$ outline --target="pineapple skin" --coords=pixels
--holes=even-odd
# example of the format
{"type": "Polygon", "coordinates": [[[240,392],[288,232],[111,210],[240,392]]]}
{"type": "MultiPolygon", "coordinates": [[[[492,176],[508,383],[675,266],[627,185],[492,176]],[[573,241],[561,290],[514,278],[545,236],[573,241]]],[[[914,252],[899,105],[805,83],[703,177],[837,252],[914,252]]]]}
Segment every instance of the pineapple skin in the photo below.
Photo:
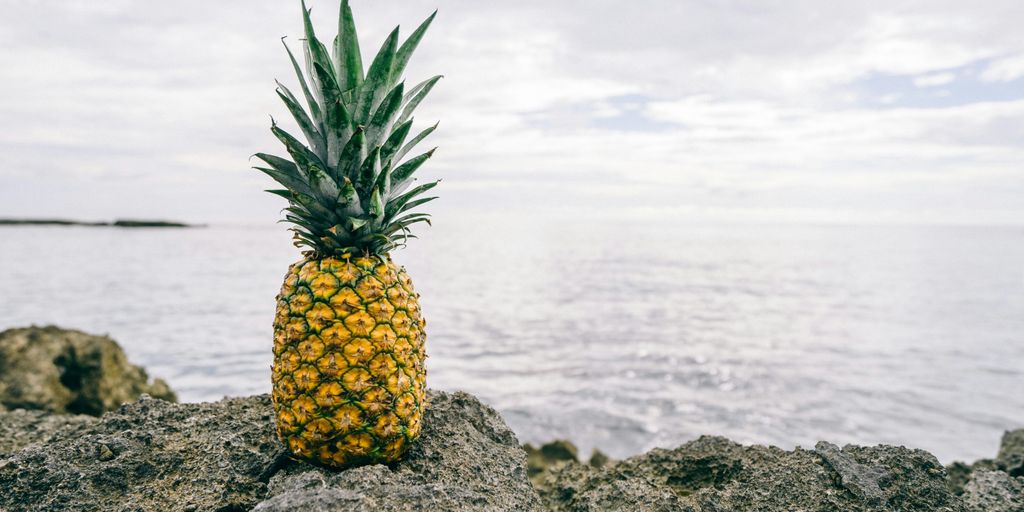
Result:
{"type": "Polygon", "coordinates": [[[291,266],[278,296],[274,327],[273,399],[278,435],[296,457],[334,467],[345,467],[368,463],[386,463],[398,460],[419,436],[426,402],[425,324],[411,280],[403,268],[397,267],[388,255],[381,256],[306,258],[291,266]]]}

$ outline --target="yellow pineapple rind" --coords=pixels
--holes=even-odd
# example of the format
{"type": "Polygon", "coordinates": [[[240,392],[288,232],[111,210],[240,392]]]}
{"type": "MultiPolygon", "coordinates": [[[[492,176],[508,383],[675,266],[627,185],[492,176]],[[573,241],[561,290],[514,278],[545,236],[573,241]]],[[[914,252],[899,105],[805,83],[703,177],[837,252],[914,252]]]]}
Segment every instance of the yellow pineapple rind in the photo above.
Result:
{"type": "Polygon", "coordinates": [[[273,399],[279,436],[296,457],[336,467],[396,461],[405,453],[421,432],[423,411],[426,405],[425,323],[409,276],[386,255],[376,256],[305,259],[291,266],[278,296],[274,327],[273,399]]]}

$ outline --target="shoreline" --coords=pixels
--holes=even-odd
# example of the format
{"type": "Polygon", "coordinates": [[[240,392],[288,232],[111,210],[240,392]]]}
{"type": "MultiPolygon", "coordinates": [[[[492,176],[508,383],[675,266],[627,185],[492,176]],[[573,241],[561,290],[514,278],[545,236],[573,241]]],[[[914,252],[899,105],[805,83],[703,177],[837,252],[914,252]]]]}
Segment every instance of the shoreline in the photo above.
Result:
{"type": "Polygon", "coordinates": [[[8,329],[0,333],[0,510],[254,510],[265,511],[324,510],[389,511],[580,511],[631,510],[717,512],[728,510],[854,512],[1019,512],[1024,509],[1024,429],[1005,432],[994,458],[944,466],[928,451],[888,445],[840,446],[823,440],[811,447],[788,450],[762,445],[743,445],[719,436],[703,436],[672,448],[658,448],[618,461],[597,452],[584,460],[569,441],[552,441],[536,447],[522,444],[498,412],[468,393],[430,390],[423,431],[404,458],[393,464],[331,469],[293,460],[276,434],[274,409],[267,394],[181,404],[165,381],[151,378],[142,367],[131,364],[112,338],[51,326],[8,329]]]}
{"type": "Polygon", "coordinates": [[[191,224],[177,221],[132,219],[116,219],[112,221],[83,221],[67,219],[25,218],[0,218],[0,226],[60,226],[93,227],[140,228],[197,228],[206,227],[206,224],[191,224]]]}

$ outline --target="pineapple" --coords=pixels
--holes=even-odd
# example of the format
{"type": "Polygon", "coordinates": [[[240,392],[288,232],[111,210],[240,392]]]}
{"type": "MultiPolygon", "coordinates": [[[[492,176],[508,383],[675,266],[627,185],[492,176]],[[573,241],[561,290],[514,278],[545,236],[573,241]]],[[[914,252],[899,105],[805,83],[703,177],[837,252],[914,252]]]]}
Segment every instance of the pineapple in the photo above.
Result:
{"type": "Polygon", "coordinates": [[[429,17],[399,46],[399,28],[391,32],[364,75],[352,13],[347,0],[340,5],[339,30],[331,52],[317,39],[310,21],[310,11],[302,3],[305,37],[303,44],[305,74],[286,43],[285,48],[298,77],[306,107],[280,82],[276,91],[304,134],[306,145],[271,122],[271,131],[284,145],[289,158],[262,153],[254,155],[266,165],[254,167],[275,179],[283,188],[268,191],[288,200],[283,221],[291,223],[296,247],[304,248],[303,259],[290,267],[277,300],[274,328],[273,399],[279,436],[297,458],[337,467],[398,460],[419,436],[425,406],[425,323],[409,275],[392,261],[390,253],[411,238],[410,225],[429,221],[429,215],[409,211],[435,198],[422,196],[438,182],[413,186],[413,173],[433,154],[433,150],[405,159],[411,150],[436,128],[436,124],[409,138],[413,122],[412,113],[441,77],[437,75],[407,90],[399,80],[410,57],[437,12],[429,17]]]}

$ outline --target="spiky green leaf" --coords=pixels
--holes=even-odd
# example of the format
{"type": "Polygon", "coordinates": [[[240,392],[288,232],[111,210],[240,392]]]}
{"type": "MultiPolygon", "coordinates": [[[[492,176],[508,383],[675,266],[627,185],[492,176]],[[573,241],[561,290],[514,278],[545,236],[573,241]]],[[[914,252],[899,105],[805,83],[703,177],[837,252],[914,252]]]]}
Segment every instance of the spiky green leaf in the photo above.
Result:
{"type": "Polygon", "coordinates": [[[361,87],[362,90],[360,94],[356,119],[361,122],[368,122],[371,114],[390,89],[389,79],[396,50],[398,37],[398,30],[397,26],[389,35],[378,52],[367,72],[366,77],[361,87]]]}
{"type": "Polygon", "coordinates": [[[397,51],[391,73],[390,78],[391,84],[399,81],[411,56],[428,28],[436,16],[437,12],[436,9],[426,20],[422,22],[412,34],[406,40],[397,51]]]}
{"type": "Polygon", "coordinates": [[[375,187],[372,192],[368,213],[372,217],[375,224],[379,226],[383,218],[385,211],[383,201],[380,190],[375,187]]]}
{"type": "Polygon", "coordinates": [[[338,35],[335,46],[335,65],[339,84],[345,92],[359,87],[363,80],[363,73],[360,49],[353,16],[348,0],[342,0],[339,14],[338,35]]]}
{"type": "Polygon", "coordinates": [[[327,155],[325,160],[329,168],[336,168],[340,162],[342,148],[348,143],[353,131],[351,114],[341,99],[341,90],[333,75],[319,64],[314,63],[314,71],[320,82],[324,104],[324,129],[326,136],[327,155]]]}
{"type": "Polygon", "coordinates": [[[299,169],[293,162],[281,157],[264,153],[256,153],[254,156],[262,160],[276,170],[287,173],[296,177],[300,177],[301,175],[299,169]]]}
{"type": "Polygon", "coordinates": [[[309,181],[316,194],[324,204],[330,204],[337,200],[340,193],[340,189],[338,185],[328,174],[325,170],[315,166],[311,168],[309,181]]]}
{"type": "Polygon", "coordinates": [[[294,96],[283,84],[277,81],[278,89],[278,94],[287,107],[309,143],[314,153],[324,161],[327,157],[325,140],[316,127],[313,122],[294,96]]]}
{"type": "Polygon", "coordinates": [[[325,47],[316,37],[312,24],[310,16],[310,10],[306,8],[305,0],[302,0],[303,19],[305,38],[306,36],[306,45],[309,49],[313,63],[318,64],[333,73],[333,65],[325,47]]]}
{"type": "Polygon", "coordinates": [[[317,101],[311,93],[308,85],[299,65],[289,47],[282,38],[282,44],[285,48],[296,75],[310,111],[310,114],[315,123],[322,123],[320,108],[317,101]]]}
{"type": "Polygon", "coordinates": [[[276,182],[290,190],[302,192],[307,194],[312,192],[305,181],[304,181],[299,177],[270,168],[258,166],[254,166],[254,168],[266,174],[275,180],[276,182]]]}
{"type": "Polygon", "coordinates": [[[368,144],[371,146],[381,145],[392,126],[403,99],[404,84],[397,84],[392,90],[383,100],[378,107],[366,128],[368,144]]]}
{"type": "Polygon", "coordinates": [[[432,156],[436,148],[415,157],[395,168],[391,175],[392,184],[397,187],[409,180],[413,173],[425,162],[432,156]]]}
{"type": "Polygon", "coordinates": [[[342,0],[338,21],[339,33],[329,52],[315,35],[307,6],[302,2],[304,39],[302,47],[305,67],[303,71],[289,46],[282,41],[301,87],[304,103],[280,82],[277,92],[307,139],[303,143],[272,122],[271,130],[287,149],[289,159],[267,154],[256,155],[267,165],[256,167],[286,188],[268,190],[288,201],[283,221],[291,223],[296,245],[311,248],[315,256],[360,252],[382,254],[400,246],[411,237],[409,225],[428,221],[428,214],[408,214],[411,210],[436,198],[421,196],[437,182],[415,187],[413,174],[432,152],[400,162],[412,148],[435,128],[424,129],[411,140],[412,113],[440,77],[430,79],[409,90],[399,83],[410,57],[437,13],[432,14],[400,45],[397,28],[389,34],[364,75],[355,26],[348,0],[342,0]]]}
{"type": "Polygon", "coordinates": [[[338,173],[340,177],[345,177],[350,180],[354,181],[358,179],[358,174],[366,155],[366,140],[363,129],[360,125],[355,131],[342,151],[340,157],[338,167],[338,173]]]}
{"type": "Polygon", "coordinates": [[[394,156],[404,142],[410,130],[413,123],[413,118],[400,124],[393,129],[385,142],[382,146],[381,153],[381,158],[386,168],[392,160],[394,156]]]}
{"type": "Polygon", "coordinates": [[[284,144],[289,154],[302,173],[308,177],[309,169],[312,167],[324,168],[324,164],[318,159],[317,155],[290,134],[273,124],[271,128],[272,133],[284,144]]]}
{"type": "Polygon", "coordinates": [[[409,151],[415,147],[420,142],[429,135],[438,127],[439,123],[435,123],[434,125],[425,129],[418,134],[407,144],[393,156],[392,162],[397,163],[401,161],[409,151]]]}
{"type": "Polygon", "coordinates": [[[338,198],[338,202],[342,213],[347,216],[359,216],[364,214],[365,212],[362,206],[359,194],[351,180],[346,178],[343,183],[341,191],[338,198]]]}
{"type": "Polygon", "coordinates": [[[406,212],[421,205],[434,200],[438,198],[437,196],[431,196],[429,197],[423,198],[407,202],[407,203],[397,210],[396,215],[406,212]]]}
{"type": "Polygon", "coordinates": [[[356,183],[357,188],[364,190],[369,190],[372,186],[377,175],[381,172],[380,151],[380,147],[375,147],[370,151],[361,168],[356,183]]]}
{"type": "Polygon", "coordinates": [[[423,82],[413,89],[405,99],[405,106],[398,120],[399,123],[403,122],[408,119],[412,115],[414,111],[439,80],[444,76],[438,75],[423,82]]]}
{"type": "Polygon", "coordinates": [[[411,200],[417,196],[437,186],[440,182],[436,181],[418,186],[407,192],[393,199],[388,201],[385,210],[385,214],[386,220],[394,219],[401,211],[404,206],[411,200]]]}

